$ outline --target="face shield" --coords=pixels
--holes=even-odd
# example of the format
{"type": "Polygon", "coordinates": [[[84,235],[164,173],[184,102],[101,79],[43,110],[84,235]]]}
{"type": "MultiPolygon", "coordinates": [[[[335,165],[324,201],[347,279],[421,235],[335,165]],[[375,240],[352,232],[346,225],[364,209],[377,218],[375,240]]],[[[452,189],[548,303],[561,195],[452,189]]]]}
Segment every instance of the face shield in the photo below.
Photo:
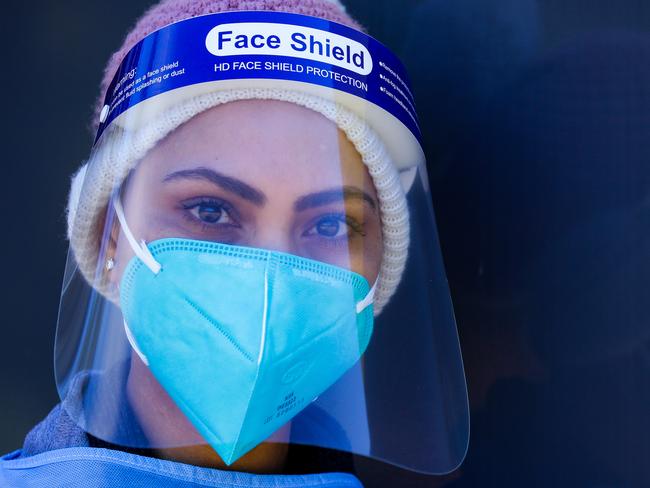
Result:
{"type": "Polygon", "coordinates": [[[109,88],[95,143],[87,163],[74,178],[68,214],[70,247],[60,307],[55,350],[56,382],[65,412],[92,437],[117,446],[158,450],[209,445],[228,466],[265,445],[311,446],[362,455],[416,471],[440,475],[456,468],[465,456],[469,431],[466,389],[454,317],[438,241],[413,98],[403,66],[386,47],[359,31],[317,18],[273,12],[235,12],[202,16],[172,24],[147,36],[128,53],[109,88]]]}

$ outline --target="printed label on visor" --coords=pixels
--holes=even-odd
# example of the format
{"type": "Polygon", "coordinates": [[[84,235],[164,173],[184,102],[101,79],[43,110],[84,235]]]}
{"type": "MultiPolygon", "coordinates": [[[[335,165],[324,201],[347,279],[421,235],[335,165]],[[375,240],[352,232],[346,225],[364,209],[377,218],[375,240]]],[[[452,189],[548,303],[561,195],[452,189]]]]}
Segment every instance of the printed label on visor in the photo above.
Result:
{"type": "Polygon", "coordinates": [[[327,20],[295,14],[264,11],[244,11],[219,13],[197,17],[169,25],[151,34],[134,46],[125,57],[108,90],[97,136],[96,142],[107,126],[121,114],[141,102],[171,90],[206,82],[253,79],[290,80],[335,89],[366,100],[384,109],[408,128],[419,142],[421,138],[413,98],[406,72],[400,61],[381,43],[359,31],[327,20]]]}
{"type": "Polygon", "coordinates": [[[218,25],[207,35],[206,44],[207,50],[216,56],[262,55],[283,56],[315,60],[353,71],[364,76],[372,72],[372,57],[366,48],[361,43],[333,33],[316,29],[273,23],[242,23],[218,25]]]}

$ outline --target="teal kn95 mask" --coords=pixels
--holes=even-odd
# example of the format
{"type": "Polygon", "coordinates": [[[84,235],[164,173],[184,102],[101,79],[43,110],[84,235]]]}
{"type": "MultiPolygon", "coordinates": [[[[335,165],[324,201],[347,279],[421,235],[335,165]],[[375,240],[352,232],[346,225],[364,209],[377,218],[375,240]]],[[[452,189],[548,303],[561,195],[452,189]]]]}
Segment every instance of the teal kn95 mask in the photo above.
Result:
{"type": "Polygon", "coordinates": [[[366,349],[373,330],[373,290],[363,276],[342,268],[280,252],[176,238],[158,240],[149,244],[138,243],[128,229],[121,205],[117,199],[115,209],[125,234],[136,255],[127,266],[120,282],[120,303],[129,342],[162,386],[203,437],[229,466],[278,430],[333,384],[358,361],[366,349]]]}

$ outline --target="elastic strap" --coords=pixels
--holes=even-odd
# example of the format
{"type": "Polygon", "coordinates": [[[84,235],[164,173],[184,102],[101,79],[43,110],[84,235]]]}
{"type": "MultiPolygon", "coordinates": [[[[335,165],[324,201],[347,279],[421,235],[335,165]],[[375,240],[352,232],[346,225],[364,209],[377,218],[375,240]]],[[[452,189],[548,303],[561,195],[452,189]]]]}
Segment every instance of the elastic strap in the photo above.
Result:
{"type": "Polygon", "coordinates": [[[125,319],[123,322],[126,336],[128,341],[132,348],[140,358],[145,365],[149,367],[149,362],[145,355],[141,352],[129,327],[125,319]]]}
{"type": "Polygon", "coordinates": [[[145,241],[141,240],[139,245],[138,243],[130,230],[126,221],[123,208],[121,203],[121,199],[118,196],[114,201],[113,205],[117,216],[123,231],[132,249],[137,257],[156,275],[161,271],[162,267],[155,259],[148,248],[145,241]]]}
{"type": "Polygon", "coordinates": [[[376,281],[364,299],[357,303],[356,308],[357,314],[359,314],[365,310],[369,306],[374,303],[374,300],[377,287],[379,281],[379,277],[377,277],[376,281]]]}

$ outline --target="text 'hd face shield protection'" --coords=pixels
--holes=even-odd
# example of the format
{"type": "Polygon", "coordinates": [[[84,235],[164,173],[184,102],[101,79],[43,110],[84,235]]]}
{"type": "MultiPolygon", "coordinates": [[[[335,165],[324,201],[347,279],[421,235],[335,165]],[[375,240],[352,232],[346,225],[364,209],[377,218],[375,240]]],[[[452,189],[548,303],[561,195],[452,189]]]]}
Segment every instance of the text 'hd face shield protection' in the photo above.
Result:
{"type": "Polygon", "coordinates": [[[228,466],[269,443],[319,447],[363,455],[416,471],[435,474],[451,471],[463,460],[468,440],[468,414],[465,384],[454,317],[438,242],[412,94],[403,66],[384,46],[359,31],[317,18],[274,12],[231,12],[198,17],[169,25],[143,39],[127,54],[108,91],[95,144],[86,166],[74,178],[69,219],[70,250],[61,301],[55,351],[57,385],[66,413],[88,434],[110,444],[133,448],[186,448],[209,445],[228,466]]]}

